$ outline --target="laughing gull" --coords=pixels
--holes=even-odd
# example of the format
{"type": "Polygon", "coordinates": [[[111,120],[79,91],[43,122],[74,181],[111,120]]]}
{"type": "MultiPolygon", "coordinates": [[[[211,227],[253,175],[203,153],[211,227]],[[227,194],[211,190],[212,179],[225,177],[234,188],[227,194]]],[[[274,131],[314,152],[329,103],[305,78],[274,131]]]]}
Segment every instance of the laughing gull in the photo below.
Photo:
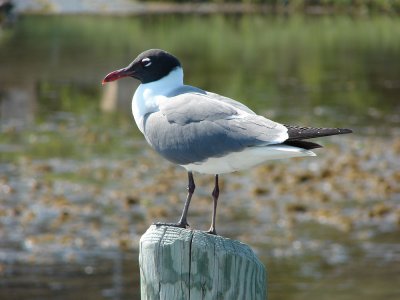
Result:
{"type": "Polygon", "coordinates": [[[268,160],[304,156],[315,156],[311,149],[322,147],[305,139],[340,134],[351,133],[351,129],[302,127],[283,125],[260,116],[240,102],[183,83],[183,70],[178,58],[161,49],[152,49],[143,52],[127,67],[109,73],[103,80],[103,84],[125,77],[133,77],[141,82],[133,96],[132,103],[132,111],[136,124],[152,148],[166,159],[185,168],[188,173],[188,193],[181,218],[177,223],[158,224],[185,228],[189,226],[187,219],[188,210],[195,187],[193,172],[215,175],[215,185],[212,193],[213,201],[213,210],[211,226],[208,232],[216,235],[215,223],[217,202],[219,197],[218,174],[232,172],[249,168],[263,163],[268,160]]]}

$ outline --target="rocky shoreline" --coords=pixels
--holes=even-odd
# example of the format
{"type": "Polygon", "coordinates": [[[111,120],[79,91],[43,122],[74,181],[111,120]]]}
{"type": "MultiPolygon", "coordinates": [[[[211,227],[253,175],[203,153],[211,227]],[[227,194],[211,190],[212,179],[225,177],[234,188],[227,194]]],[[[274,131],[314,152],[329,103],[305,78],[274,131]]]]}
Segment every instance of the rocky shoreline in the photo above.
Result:
{"type": "MultiPolygon", "coordinates": [[[[95,249],[112,250],[136,249],[140,236],[153,221],[174,221],[179,215],[185,195],[185,176],[184,171],[165,162],[145,147],[134,160],[108,160],[95,159],[83,162],[74,160],[52,159],[44,161],[20,157],[17,164],[1,164],[0,192],[1,204],[0,211],[2,220],[0,254],[12,245],[14,249],[20,249],[23,259],[52,259],[48,252],[57,253],[95,249]]],[[[362,242],[372,241],[379,234],[398,231],[400,224],[400,160],[400,144],[397,140],[372,137],[339,137],[320,151],[316,159],[296,159],[269,163],[249,171],[223,176],[221,184],[221,197],[218,220],[220,233],[256,245],[281,244],[289,244],[298,227],[309,224],[325,228],[329,232],[343,232],[362,242]]],[[[196,176],[198,188],[190,212],[190,222],[195,229],[204,229],[208,226],[211,204],[209,193],[213,181],[206,176],[196,176]]],[[[317,238],[310,232],[306,238],[309,242],[317,238]]]]}

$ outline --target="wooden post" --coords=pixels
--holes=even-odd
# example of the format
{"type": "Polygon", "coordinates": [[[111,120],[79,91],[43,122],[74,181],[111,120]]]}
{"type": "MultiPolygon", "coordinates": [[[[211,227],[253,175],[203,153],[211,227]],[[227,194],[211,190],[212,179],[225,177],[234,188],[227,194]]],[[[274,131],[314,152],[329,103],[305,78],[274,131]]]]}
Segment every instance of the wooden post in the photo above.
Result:
{"type": "Polygon", "coordinates": [[[239,299],[266,300],[266,270],[249,246],[237,241],[222,237],[208,234],[201,231],[196,231],[180,228],[152,225],[141,238],[139,259],[141,282],[141,300],[161,299],[170,300],[180,299],[184,300],[211,299],[239,299]]]}

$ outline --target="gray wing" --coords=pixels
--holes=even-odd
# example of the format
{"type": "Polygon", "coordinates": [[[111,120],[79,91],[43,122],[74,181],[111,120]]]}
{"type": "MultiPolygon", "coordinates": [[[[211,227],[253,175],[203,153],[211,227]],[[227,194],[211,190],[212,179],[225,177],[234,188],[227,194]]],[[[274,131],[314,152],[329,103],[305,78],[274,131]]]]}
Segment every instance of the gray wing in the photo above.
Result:
{"type": "Polygon", "coordinates": [[[256,113],[249,108],[243,104],[235,100],[231,99],[227,97],[222,96],[218,94],[213,93],[206,91],[206,94],[214,99],[224,102],[233,106],[244,111],[255,115],[256,113]]]}
{"type": "Polygon", "coordinates": [[[228,104],[251,114],[257,114],[249,108],[243,104],[235,100],[220,95],[215,93],[210,92],[200,89],[199,88],[187,85],[184,85],[170,92],[167,96],[169,97],[173,97],[184,94],[185,93],[196,93],[200,94],[205,95],[214,100],[220,101],[228,104]]]}
{"type": "Polygon", "coordinates": [[[247,147],[281,143],[288,138],[286,127],[260,116],[238,110],[236,106],[214,99],[207,94],[197,93],[184,93],[170,98],[160,105],[160,111],[145,115],[144,130],[146,138],[156,151],[169,160],[181,165],[203,161],[210,157],[220,157],[232,152],[240,151],[247,147]]]}

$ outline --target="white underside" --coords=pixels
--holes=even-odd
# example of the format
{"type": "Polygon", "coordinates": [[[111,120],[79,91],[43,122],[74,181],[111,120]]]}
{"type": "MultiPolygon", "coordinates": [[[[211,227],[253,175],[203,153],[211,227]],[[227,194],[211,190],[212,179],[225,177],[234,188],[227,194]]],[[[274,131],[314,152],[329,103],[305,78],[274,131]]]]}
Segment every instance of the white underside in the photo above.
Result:
{"type": "Polygon", "coordinates": [[[263,163],[268,160],[272,160],[286,158],[308,156],[317,156],[314,152],[296,147],[284,145],[269,145],[271,146],[259,147],[252,147],[240,152],[234,152],[222,157],[210,158],[204,162],[181,165],[188,171],[192,171],[205,174],[218,174],[227,173],[247,169],[263,163]]]}

